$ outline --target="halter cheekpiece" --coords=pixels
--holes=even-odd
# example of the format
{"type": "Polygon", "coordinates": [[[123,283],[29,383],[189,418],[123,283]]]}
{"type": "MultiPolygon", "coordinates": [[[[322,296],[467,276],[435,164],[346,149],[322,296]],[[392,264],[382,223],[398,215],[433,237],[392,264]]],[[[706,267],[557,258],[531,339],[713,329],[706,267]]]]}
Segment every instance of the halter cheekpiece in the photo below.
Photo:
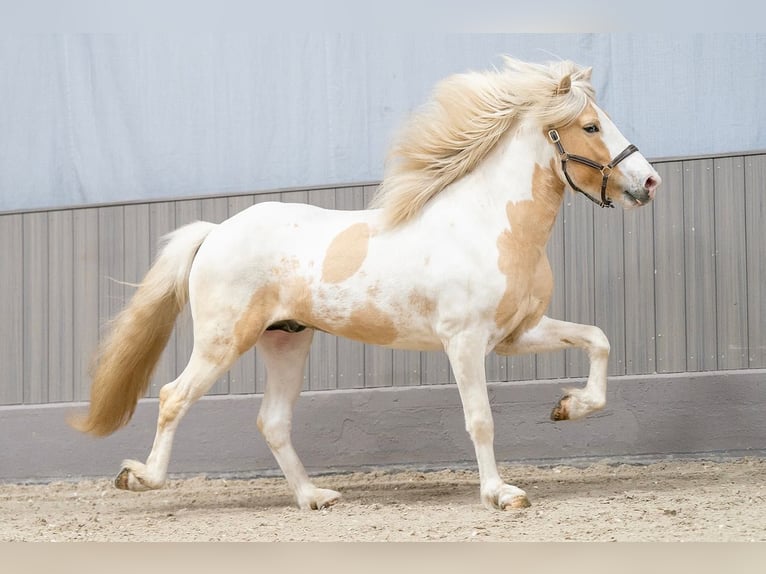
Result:
{"type": "Polygon", "coordinates": [[[635,145],[630,144],[606,165],[597,162],[588,158],[581,156],[567,153],[562,144],[557,130],[553,129],[548,131],[548,136],[551,142],[557,147],[561,160],[562,171],[568,183],[573,190],[581,193],[589,199],[601,207],[608,207],[613,208],[614,204],[606,195],[608,179],[614,167],[630,155],[639,150],[635,145]],[[591,167],[597,170],[602,174],[601,195],[601,199],[599,200],[583,190],[574,183],[567,171],[567,164],[569,160],[591,167]]]}

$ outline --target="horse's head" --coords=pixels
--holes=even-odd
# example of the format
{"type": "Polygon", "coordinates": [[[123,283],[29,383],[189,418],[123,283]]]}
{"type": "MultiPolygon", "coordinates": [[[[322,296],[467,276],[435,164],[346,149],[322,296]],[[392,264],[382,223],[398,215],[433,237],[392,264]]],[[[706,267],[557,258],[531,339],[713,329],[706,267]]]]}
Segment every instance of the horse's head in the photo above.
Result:
{"type": "MultiPolygon", "coordinates": [[[[603,207],[613,207],[613,202],[629,207],[641,206],[651,202],[662,179],[636,147],[630,144],[607,115],[589,98],[583,110],[573,120],[562,126],[550,126],[545,128],[545,136],[557,151],[559,175],[573,190],[581,192],[603,207]]],[[[571,76],[564,76],[556,91],[555,97],[565,96],[572,87],[571,76]]],[[[578,80],[589,80],[590,69],[580,72],[578,80]]]]}

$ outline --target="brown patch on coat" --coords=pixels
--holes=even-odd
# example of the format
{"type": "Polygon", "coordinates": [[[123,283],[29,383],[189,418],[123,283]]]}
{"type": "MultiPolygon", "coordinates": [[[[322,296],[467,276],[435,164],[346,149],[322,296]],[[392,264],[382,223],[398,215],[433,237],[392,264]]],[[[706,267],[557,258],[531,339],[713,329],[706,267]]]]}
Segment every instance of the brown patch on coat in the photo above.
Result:
{"type": "Polygon", "coordinates": [[[312,302],[310,284],[306,279],[297,274],[300,264],[296,257],[282,257],[279,263],[269,269],[269,282],[256,289],[251,296],[248,304],[235,324],[232,340],[228,341],[227,349],[234,349],[239,356],[255,345],[268,326],[275,320],[294,320],[303,325],[312,326],[302,318],[312,316],[312,302]],[[275,312],[279,307],[283,316],[275,316],[275,312]]]}
{"type": "Polygon", "coordinates": [[[237,353],[242,354],[256,344],[270,323],[274,320],[289,319],[307,327],[369,344],[385,345],[397,340],[398,332],[394,320],[370,300],[353,308],[349,314],[322,309],[322,304],[314,304],[311,286],[308,280],[302,277],[295,277],[288,280],[265,285],[254,292],[246,309],[235,324],[234,343],[237,353]],[[275,309],[279,309],[279,315],[275,317],[275,309]]]}
{"type": "Polygon", "coordinates": [[[175,385],[165,385],[160,391],[159,396],[159,409],[158,428],[163,429],[177,418],[183,406],[184,402],[174,395],[175,385]]]}
{"type": "Polygon", "coordinates": [[[436,305],[435,301],[429,297],[415,290],[410,292],[409,301],[411,308],[420,315],[426,317],[431,315],[435,312],[436,305]]]}
{"type": "Polygon", "coordinates": [[[340,232],[331,242],[324,259],[322,271],[322,281],[326,283],[339,283],[353,276],[361,267],[367,255],[368,246],[370,235],[370,227],[365,223],[357,223],[340,232]]]}
{"type": "Polygon", "coordinates": [[[385,345],[392,343],[398,338],[398,332],[395,324],[390,316],[370,301],[353,309],[347,320],[330,327],[329,332],[341,336],[368,344],[385,345]]]}
{"type": "Polygon", "coordinates": [[[250,349],[257,341],[268,326],[267,322],[280,300],[280,289],[278,283],[270,283],[261,287],[254,292],[247,307],[235,324],[233,341],[236,350],[240,355],[250,349]]]}
{"type": "Polygon", "coordinates": [[[562,201],[564,185],[556,176],[552,167],[546,168],[536,165],[533,176],[532,187],[533,199],[514,203],[509,201],[506,205],[506,213],[510,227],[502,231],[497,240],[499,270],[506,276],[506,289],[495,311],[495,322],[498,327],[507,326],[517,332],[536,324],[549,302],[553,287],[552,276],[545,248],[562,201]]]}

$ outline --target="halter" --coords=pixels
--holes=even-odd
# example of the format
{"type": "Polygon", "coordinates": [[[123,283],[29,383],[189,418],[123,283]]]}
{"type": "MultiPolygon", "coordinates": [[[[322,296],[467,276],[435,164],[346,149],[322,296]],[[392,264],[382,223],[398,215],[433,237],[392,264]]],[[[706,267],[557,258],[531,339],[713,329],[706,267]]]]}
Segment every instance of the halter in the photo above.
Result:
{"type": "Polygon", "coordinates": [[[614,167],[630,155],[639,150],[635,145],[630,144],[606,165],[601,164],[593,160],[580,156],[567,153],[562,144],[557,130],[553,129],[548,131],[548,136],[551,142],[556,145],[561,159],[562,170],[568,183],[573,190],[581,193],[589,199],[601,207],[608,207],[613,208],[614,204],[610,199],[606,197],[606,190],[609,177],[614,167]],[[573,182],[567,171],[567,165],[568,159],[593,168],[597,170],[602,174],[601,195],[601,200],[597,199],[580,188],[573,182]]]}

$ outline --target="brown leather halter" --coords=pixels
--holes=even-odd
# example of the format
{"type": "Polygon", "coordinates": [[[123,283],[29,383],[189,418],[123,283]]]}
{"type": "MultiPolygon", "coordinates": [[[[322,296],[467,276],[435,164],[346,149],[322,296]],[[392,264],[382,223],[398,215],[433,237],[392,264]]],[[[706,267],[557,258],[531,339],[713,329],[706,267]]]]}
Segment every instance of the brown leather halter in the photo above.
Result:
{"type": "Polygon", "coordinates": [[[588,158],[581,156],[567,153],[562,144],[557,130],[553,129],[548,131],[548,136],[551,142],[557,147],[561,160],[562,170],[568,183],[573,190],[581,193],[589,199],[601,207],[608,207],[613,208],[614,204],[606,195],[608,179],[614,167],[630,155],[639,150],[635,145],[630,144],[606,165],[597,162],[588,158]],[[574,183],[567,171],[567,162],[571,160],[598,170],[602,174],[601,195],[601,200],[597,199],[580,188],[574,183]]]}

